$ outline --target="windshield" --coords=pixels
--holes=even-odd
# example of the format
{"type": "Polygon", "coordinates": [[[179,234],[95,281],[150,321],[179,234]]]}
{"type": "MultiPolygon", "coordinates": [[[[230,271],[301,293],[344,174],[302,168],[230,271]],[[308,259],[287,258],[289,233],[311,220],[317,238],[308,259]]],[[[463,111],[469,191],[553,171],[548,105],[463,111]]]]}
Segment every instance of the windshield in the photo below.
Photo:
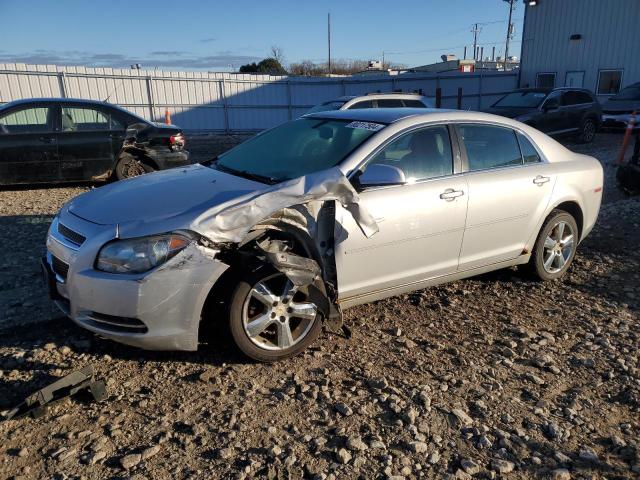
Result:
{"type": "Polygon", "coordinates": [[[524,108],[536,108],[540,105],[547,95],[545,92],[537,91],[527,91],[525,92],[512,92],[506,95],[493,105],[495,107],[524,108]]]}
{"type": "Polygon", "coordinates": [[[640,86],[635,87],[628,87],[624,89],[618,94],[610,98],[610,100],[618,101],[631,100],[640,100],[640,86]]]}
{"type": "Polygon", "coordinates": [[[336,166],[356,148],[377,131],[385,126],[381,124],[328,119],[303,118],[289,122],[258,135],[220,156],[212,166],[223,171],[244,176],[268,183],[274,183],[298,177],[336,166]]]}
{"type": "Polygon", "coordinates": [[[339,101],[330,101],[317,105],[310,109],[307,113],[316,113],[326,111],[334,110],[338,110],[347,102],[339,101]]]}

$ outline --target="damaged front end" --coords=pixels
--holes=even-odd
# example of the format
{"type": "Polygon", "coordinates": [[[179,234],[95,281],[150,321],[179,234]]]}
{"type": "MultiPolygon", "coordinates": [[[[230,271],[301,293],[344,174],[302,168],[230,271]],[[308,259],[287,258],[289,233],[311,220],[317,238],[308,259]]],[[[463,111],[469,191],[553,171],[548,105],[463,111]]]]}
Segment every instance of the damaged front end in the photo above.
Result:
{"type": "Polygon", "coordinates": [[[375,234],[378,229],[376,222],[367,210],[361,205],[356,191],[338,167],[277,184],[266,191],[237,200],[232,204],[200,216],[192,227],[220,249],[217,258],[234,268],[253,268],[266,263],[285,275],[296,287],[306,287],[328,329],[335,332],[342,330],[348,336],[348,330],[343,328],[342,315],[338,302],[338,290],[335,257],[336,201],[340,203],[354,218],[364,234],[369,237],[375,234]]]}

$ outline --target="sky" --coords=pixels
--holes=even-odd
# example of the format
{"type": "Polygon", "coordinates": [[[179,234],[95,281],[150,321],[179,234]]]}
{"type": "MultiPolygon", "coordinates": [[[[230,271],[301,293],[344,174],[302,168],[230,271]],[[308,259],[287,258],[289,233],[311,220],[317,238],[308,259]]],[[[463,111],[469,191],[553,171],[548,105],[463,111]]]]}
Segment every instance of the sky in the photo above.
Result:
{"type": "MultiPolygon", "coordinates": [[[[332,59],[381,60],[384,50],[385,60],[408,67],[437,62],[445,52],[462,57],[464,46],[473,44],[472,25],[479,23],[478,45],[484,46],[485,58],[496,46],[496,56],[504,52],[509,4],[502,0],[409,0],[383,1],[325,0],[321,2],[304,0],[246,0],[220,1],[162,0],[150,1],[0,0],[0,63],[26,63],[129,68],[130,64],[139,63],[143,69],[233,71],[243,64],[259,60],[269,55],[272,45],[283,49],[286,64],[308,59],[317,62],[325,62],[327,57],[327,13],[331,13],[332,59]]],[[[519,56],[524,3],[518,0],[514,14],[515,34],[509,54],[519,56]]]]}

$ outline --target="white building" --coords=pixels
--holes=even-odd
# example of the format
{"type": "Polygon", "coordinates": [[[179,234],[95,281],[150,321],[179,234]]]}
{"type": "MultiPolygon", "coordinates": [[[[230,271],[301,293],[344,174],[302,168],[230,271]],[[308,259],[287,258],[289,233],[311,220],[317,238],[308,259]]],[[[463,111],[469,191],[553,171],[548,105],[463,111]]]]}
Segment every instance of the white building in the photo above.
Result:
{"type": "Polygon", "coordinates": [[[630,84],[640,81],[640,0],[525,0],[520,86],[558,87],[563,86],[583,87],[592,90],[603,99],[630,84]]]}

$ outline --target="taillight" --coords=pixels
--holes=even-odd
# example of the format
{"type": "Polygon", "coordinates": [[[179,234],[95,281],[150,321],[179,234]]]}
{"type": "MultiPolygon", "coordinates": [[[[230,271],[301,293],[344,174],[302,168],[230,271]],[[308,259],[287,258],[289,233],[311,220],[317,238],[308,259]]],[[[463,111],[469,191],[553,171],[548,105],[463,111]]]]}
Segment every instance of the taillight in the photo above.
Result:
{"type": "Polygon", "coordinates": [[[169,138],[169,144],[171,148],[183,148],[186,142],[183,134],[181,133],[175,135],[171,135],[169,138]]]}

